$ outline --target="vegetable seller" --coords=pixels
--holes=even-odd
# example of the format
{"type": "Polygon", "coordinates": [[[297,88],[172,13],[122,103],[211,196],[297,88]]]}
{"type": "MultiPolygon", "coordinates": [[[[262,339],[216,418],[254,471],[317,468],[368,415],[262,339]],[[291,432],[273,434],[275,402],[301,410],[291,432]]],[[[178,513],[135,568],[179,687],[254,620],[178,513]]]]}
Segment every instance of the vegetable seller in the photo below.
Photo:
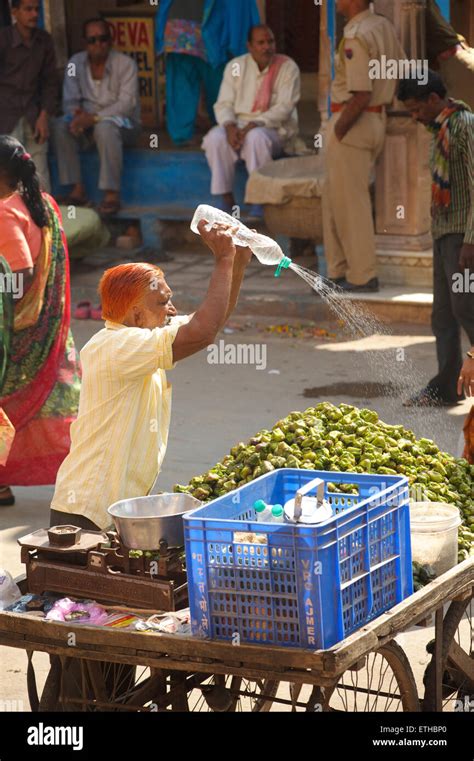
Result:
{"type": "Polygon", "coordinates": [[[159,473],[166,452],[171,408],[171,389],[164,371],[174,369],[175,363],[200,351],[213,342],[236,305],[245,269],[251,257],[250,248],[235,247],[228,226],[216,224],[208,231],[203,219],[198,226],[201,236],[216,258],[206,298],[194,314],[178,317],[172,302],[172,293],[160,268],[148,263],[128,263],[111,268],[104,273],[99,286],[105,325],[82,349],[83,377],[78,417],[71,427],[71,450],[59,471],[51,507],[51,525],[70,523],[86,529],[105,529],[111,523],[106,509],[116,501],[149,494],[159,473]]]}

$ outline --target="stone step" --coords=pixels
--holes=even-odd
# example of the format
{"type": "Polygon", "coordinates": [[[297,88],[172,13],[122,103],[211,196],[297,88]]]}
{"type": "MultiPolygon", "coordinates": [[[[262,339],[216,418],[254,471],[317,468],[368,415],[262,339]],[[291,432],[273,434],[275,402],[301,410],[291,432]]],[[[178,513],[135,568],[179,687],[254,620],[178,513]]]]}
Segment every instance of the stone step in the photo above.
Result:
{"type": "MultiPolygon", "coordinates": [[[[322,299],[292,272],[286,270],[278,280],[274,276],[274,268],[262,266],[255,258],[247,269],[236,313],[244,315],[257,315],[271,317],[280,323],[292,319],[315,321],[327,320],[331,316],[331,312],[322,299]]],[[[174,300],[179,311],[186,313],[194,311],[202,301],[206,293],[213,265],[213,259],[203,247],[196,248],[196,238],[194,244],[175,250],[165,250],[167,257],[162,260],[156,259],[174,293],[174,300]]],[[[429,325],[432,306],[432,293],[427,289],[385,285],[383,281],[379,293],[351,295],[345,296],[371,312],[384,323],[408,323],[429,325]]],[[[94,299],[99,271],[124,261],[124,251],[110,249],[96,257],[92,255],[76,266],[77,272],[81,271],[81,288],[74,291],[74,301],[84,298],[94,299]]],[[[316,270],[318,265],[315,257],[297,258],[297,263],[311,270],[316,270]]],[[[140,260],[140,252],[127,252],[126,258],[133,261],[140,260]]]]}

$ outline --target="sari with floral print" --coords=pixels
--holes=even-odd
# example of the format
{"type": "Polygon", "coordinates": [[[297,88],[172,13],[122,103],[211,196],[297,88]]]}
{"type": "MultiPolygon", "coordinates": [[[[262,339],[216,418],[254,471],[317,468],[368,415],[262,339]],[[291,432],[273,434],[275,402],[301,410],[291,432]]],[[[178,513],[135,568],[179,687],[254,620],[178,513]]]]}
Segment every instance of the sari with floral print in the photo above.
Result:
{"type": "MultiPolygon", "coordinates": [[[[70,329],[70,293],[68,251],[58,206],[50,196],[44,195],[50,216],[50,224],[42,229],[42,248],[35,265],[33,283],[22,297],[15,301],[11,288],[0,288],[0,485],[39,485],[54,484],[57,472],[70,447],[70,426],[77,416],[80,385],[80,366],[70,329]]],[[[4,258],[0,256],[0,281],[5,285],[12,276],[11,269],[4,258]]]]}

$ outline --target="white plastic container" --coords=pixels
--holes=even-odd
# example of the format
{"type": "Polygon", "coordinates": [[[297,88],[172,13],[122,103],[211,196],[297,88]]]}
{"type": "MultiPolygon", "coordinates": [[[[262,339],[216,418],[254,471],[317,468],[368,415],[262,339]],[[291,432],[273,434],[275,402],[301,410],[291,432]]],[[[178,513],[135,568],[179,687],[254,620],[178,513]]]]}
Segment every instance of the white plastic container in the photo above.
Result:
{"type": "Polygon", "coordinates": [[[272,511],[272,506],[267,504],[262,500],[257,500],[254,505],[254,508],[256,516],[256,520],[259,522],[267,522],[271,521],[272,511]]]}
{"type": "Polygon", "coordinates": [[[282,505],[277,504],[272,507],[271,512],[270,522],[275,523],[284,523],[284,511],[282,505]]]}
{"type": "MultiPolygon", "coordinates": [[[[317,524],[329,519],[334,515],[333,510],[329,502],[324,499],[318,506],[318,502],[316,498],[308,496],[302,496],[302,513],[298,522],[310,525],[317,524]]],[[[295,499],[290,499],[285,504],[284,509],[287,520],[294,521],[295,499]]]]}
{"type": "Polygon", "coordinates": [[[199,234],[197,224],[203,219],[207,220],[210,226],[215,223],[219,223],[231,225],[235,230],[233,236],[233,240],[236,245],[246,246],[250,247],[253,253],[262,264],[276,266],[284,259],[284,255],[279,245],[273,240],[267,236],[254,232],[247,227],[238,219],[214,207],[207,205],[199,205],[196,210],[191,223],[191,229],[194,233],[199,234]]]}
{"type": "Polygon", "coordinates": [[[430,566],[435,574],[439,576],[457,564],[458,546],[458,529],[462,521],[457,507],[452,504],[428,502],[410,502],[411,541],[412,549],[412,559],[422,565],[430,566]]]}

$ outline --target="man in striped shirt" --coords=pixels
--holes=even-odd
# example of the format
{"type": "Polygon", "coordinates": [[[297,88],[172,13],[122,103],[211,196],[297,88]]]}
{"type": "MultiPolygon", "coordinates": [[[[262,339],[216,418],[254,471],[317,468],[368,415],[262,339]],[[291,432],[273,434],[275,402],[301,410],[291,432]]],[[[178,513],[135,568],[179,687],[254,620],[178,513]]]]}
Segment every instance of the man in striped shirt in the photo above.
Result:
{"type": "Polygon", "coordinates": [[[438,373],[425,388],[407,402],[406,406],[434,406],[456,404],[462,397],[462,392],[472,393],[474,378],[474,115],[465,103],[447,98],[447,89],[437,72],[430,71],[427,84],[422,84],[417,80],[405,80],[400,83],[398,96],[414,119],[425,125],[434,135],[431,155],[432,189],[432,233],[434,241],[434,274],[432,328],[436,339],[438,373]],[[465,331],[472,346],[463,365],[461,345],[461,327],[465,331]]]}
{"type": "Polygon", "coordinates": [[[105,529],[111,522],[107,508],[116,501],[149,494],[159,473],[166,451],[171,410],[171,388],[164,371],[173,370],[175,363],[211,345],[236,305],[245,269],[251,257],[250,248],[235,247],[227,226],[215,224],[209,231],[203,219],[198,225],[201,237],[216,258],[207,296],[192,316],[177,317],[172,301],[172,292],[159,268],[149,263],[128,263],[106,270],[99,287],[105,327],[93,336],[81,351],[83,378],[77,420],[71,425],[71,448],[58,473],[51,509],[51,525],[70,523],[88,530],[105,529]]]}

